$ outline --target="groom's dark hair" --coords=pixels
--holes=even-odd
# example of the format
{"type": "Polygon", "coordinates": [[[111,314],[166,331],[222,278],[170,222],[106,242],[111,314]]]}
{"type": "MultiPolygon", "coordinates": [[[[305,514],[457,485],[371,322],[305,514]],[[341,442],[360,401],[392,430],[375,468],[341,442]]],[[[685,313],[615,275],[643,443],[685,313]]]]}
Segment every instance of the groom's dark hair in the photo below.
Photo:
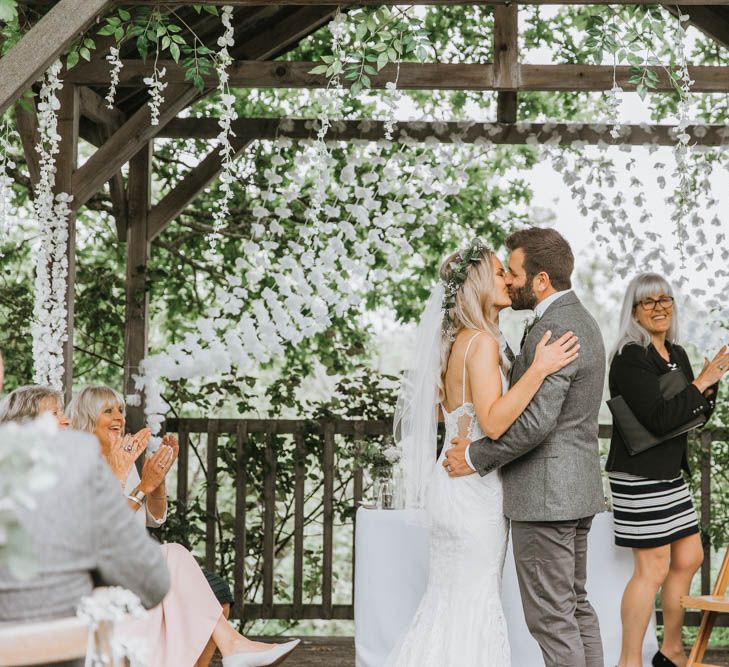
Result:
{"type": "Polygon", "coordinates": [[[522,249],[525,255],[525,270],[529,282],[540,272],[547,273],[554,288],[558,291],[566,290],[571,288],[571,277],[574,267],[574,257],[570,246],[566,239],[556,230],[548,228],[531,227],[511,234],[506,240],[506,247],[512,252],[517,249],[522,249]]]}

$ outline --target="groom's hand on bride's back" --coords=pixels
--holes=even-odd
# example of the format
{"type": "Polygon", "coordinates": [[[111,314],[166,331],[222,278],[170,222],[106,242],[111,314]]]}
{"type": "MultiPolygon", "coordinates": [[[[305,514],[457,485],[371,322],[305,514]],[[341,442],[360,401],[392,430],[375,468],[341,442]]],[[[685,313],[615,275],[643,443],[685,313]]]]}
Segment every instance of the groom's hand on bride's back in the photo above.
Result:
{"type": "Polygon", "coordinates": [[[451,477],[459,477],[474,474],[475,470],[470,466],[466,459],[466,451],[471,441],[469,439],[461,437],[456,437],[451,441],[452,447],[446,451],[443,466],[451,477]]]}

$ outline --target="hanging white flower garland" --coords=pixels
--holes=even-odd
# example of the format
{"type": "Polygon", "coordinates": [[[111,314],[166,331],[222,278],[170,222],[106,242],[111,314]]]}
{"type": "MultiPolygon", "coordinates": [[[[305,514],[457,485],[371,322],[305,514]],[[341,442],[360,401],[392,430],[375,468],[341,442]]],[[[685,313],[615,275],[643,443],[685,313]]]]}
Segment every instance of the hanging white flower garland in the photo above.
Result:
{"type": "Polygon", "coordinates": [[[688,174],[687,155],[690,138],[686,130],[689,124],[689,118],[691,102],[691,87],[694,83],[689,74],[685,46],[686,32],[683,24],[689,20],[689,16],[679,12],[676,22],[675,41],[674,45],[677,55],[677,72],[679,80],[679,87],[680,99],[678,107],[678,120],[675,143],[673,153],[676,164],[674,175],[677,179],[677,189],[672,198],[674,205],[674,211],[672,217],[677,243],[681,257],[682,267],[685,266],[685,246],[688,236],[686,225],[686,219],[696,210],[698,205],[695,197],[691,190],[691,181],[688,174]]]}
{"type": "Polygon", "coordinates": [[[114,105],[116,96],[117,89],[120,79],[120,74],[123,67],[123,62],[120,57],[120,50],[118,46],[111,46],[108,54],[105,59],[111,65],[110,76],[110,87],[105,99],[107,103],[107,108],[114,109],[114,105]]]}
{"type": "Polygon", "coordinates": [[[163,92],[169,84],[163,80],[166,74],[166,68],[158,68],[157,64],[157,60],[155,60],[153,75],[142,80],[147,87],[150,97],[148,102],[148,106],[150,110],[150,123],[153,127],[159,125],[160,109],[164,102],[163,92]]]}
{"type": "Polygon", "coordinates": [[[6,241],[10,227],[9,221],[10,207],[12,199],[12,192],[13,180],[8,171],[15,168],[16,164],[12,158],[12,146],[19,139],[19,135],[11,126],[9,116],[5,115],[0,123],[0,258],[4,257],[2,247],[6,241]]]}
{"type": "Polygon", "coordinates": [[[234,150],[230,139],[235,136],[231,125],[238,117],[235,107],[235,96],[231,93],[229,85],[229,69],[233,61],[229,49],[234,47],[233,6],[223,6],[221,14],[221,20],[224,27],[224,33],[218,40],[219,49],[215,66],[218,79],[218,89],[220,100],[219,132],[217,139],[219,146],[219,154],[222,159],[222,170],[219,178],[222,195],[218,200],[213,212],[213,230],[210,240],[213,250],[220,237],[220,233],[229,215],[229,206],[234,195],[232,186],[236,178],[234,155],[234,150]]]}
{"type": "Polygon", "coordinates": [[[67,250],[71,195],[64,193],[54,194],[56,169],[55,158],[59,151],[60,137],[57,130],[57,112],[60,106],[57,94],[63,85],[59,78],[62,66],[60,61],[56,61],[49,69],[41,87],[37,109],[38,115],[39,143],[35,148],[39,155],[40,178],[35,191],[34,209],[39,229],[40,242],[36,259],[34,318],[31,328],[33,337],[34,381],[58,389],[62,389],[64,368],[64,344],[67,339],[67,309],[66,302],[68,269],[67,250]]]}
{"type": "MultiPolygon", "coordinates": [[[[241,373],[250,372],[284,352],[284,347],[326,330],[334,318],[359,305],[374,285],[402,266],[402,258],[415,259],[408,237],[418,237],[446,209],[445,197],[458,193],[467,182],[462,169],[447,179],[444,164],[453,165],[456,146],[439,147],[426,159],[412,154],[410,145],[403,144],[387,159],[379,156],[379,145],[352,146],[348,165],[330,180],[319,218],[306,220],[299,229],[299,237],[288,241],[285,255],[272,259],[271,251],[279,246],[278,237],[284,228],[281,219],[292,215],[285,201],[293,202],[313,187],[309,179],[313,163],[320,156],[316,146],[304,145],[292,168],[279,174],[274,167],[265,177],[271,185],[254,214],[267,223],[255,232],[260,236],[246,243],[237,263],[238,273],[230,278],[228,287],[217,289],[209,317],[198,320],[182,342],[144,360],[137,387],[144,390],[149,425],[158,429],[168,408],[162,399],[162,378],[173,380],[229,372],[235,365],[241,373]],[[375,267],[380,257],[389,265],[389,270],[375,267]],[[259,287],[264,279],[274,287],[259,287]],[[376,170],[385,169],[381,180],[376,170]]],[[[462,158],[464,165],[471,161],[470,146],[462,158]]]]}

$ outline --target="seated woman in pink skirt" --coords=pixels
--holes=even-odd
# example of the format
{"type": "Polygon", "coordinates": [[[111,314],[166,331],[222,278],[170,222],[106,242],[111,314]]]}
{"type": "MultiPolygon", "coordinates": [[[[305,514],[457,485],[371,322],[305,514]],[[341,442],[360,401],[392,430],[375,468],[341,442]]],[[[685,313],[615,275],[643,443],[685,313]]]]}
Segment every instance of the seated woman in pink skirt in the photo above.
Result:
{"type": "MultiPolygon", "coordinates": [[[[211,640],[222,653],[224,667],[262,667],[279,663],[298,645],[299,639],[276,645],[254,642],[235,631],[228,621],[203,572],[188,550],[177,544],[163,544],[162,548],[165,552],[171,583],[170,590],[164,600],[143,619],[124,630],[124,634],[146,638],[150,647],[150,664],[156,667],[190,667],[209,660],[209,655],[202,657],[211,640]]],[[[89,386],[81,390],[67,407],[72,428],[96,434],[100,442],[102,454],[109,464],[132,511],[136,511],[148,527],[158,527],[165,521],[167,513],[165,477],[177,457],[178,444],[174,436],[166,436],[155,454],[146,458],[140,479],[134,462],[146,448],[150,437],[149,428],[132,435],[125,435],[125,403],[120,394],[105,386],[89,386]]]]}

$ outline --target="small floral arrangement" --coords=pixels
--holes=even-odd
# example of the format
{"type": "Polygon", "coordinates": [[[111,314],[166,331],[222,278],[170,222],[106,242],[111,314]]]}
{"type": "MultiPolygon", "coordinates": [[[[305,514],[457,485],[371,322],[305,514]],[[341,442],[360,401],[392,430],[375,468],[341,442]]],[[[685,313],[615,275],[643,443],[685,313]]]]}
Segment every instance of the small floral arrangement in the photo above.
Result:
{"type": "Polygon", "coordinates": [[[57,462],[46,445],[57,431],[57,422],[49,415],[45,415],[31,422],[20,424],[11,422],[0,426],[0,564],[6,566],[14,576],[20,579],[29,579],[36,571],[37,563],[31,539],[19,521],[17,513],[19,509],[33,510],[36,506],[35,494],[52,486],[56,480],[55,470],[57,462]]]}
{"type": "Polygon", "coordinates": [[[483,252],[488,248],[480,239],[476,238],[465,248],[459,252],[458,259],[451,262],[450,266],[452,273],[449,281],[444,282],[445,294],[443,304],[444,317],[443,318],[443,330],[447,335],[452,333],[453,325],[451,313],[456,304],[456,296],[459,290],[464,284],[468,274],[468,267],[472,264],[478,263],[482,258],[483,252]]]}
{"type": "Polygon", "coordinates": [[[90,636],[93,646],[91,653],[92,664],[106,665],[129,664],[133,667],[144,667],[148,666],[149,647],[146,641],[138,638],[133,639],[114,636],[114,623],[128,616],[139,618],[146,613],[138,597],[130,591],[121,587],[107,587],[96,590],[93,594],[82,599],[77,610],[77,616],[88,623],[90,636]],[[112,655],[108,655],[110,649],[112,655]]]}

